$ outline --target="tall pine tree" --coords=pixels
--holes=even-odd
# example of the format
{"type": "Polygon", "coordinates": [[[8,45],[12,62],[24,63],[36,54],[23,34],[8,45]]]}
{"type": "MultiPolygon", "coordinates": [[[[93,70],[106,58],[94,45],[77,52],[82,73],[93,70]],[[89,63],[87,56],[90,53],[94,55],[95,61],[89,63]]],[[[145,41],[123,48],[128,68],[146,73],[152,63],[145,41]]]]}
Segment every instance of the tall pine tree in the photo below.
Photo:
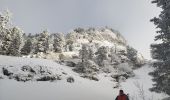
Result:
{"type": "Polygon", "coordinates": [[[20,54],[21,47],[22,45],[21,46],[22,42],[22,37],[23,33],[20,29],[20,28],[13,26],[15,27],[11,27],[11,23],[10,20],[11,16],[9,15],[11,15],[9,11],[7,10],[2,14],[0,14],[0,54],[4,55],[8,55],[19,56],[20,54]]]}
{"type": "Polygon", "coordinates": [[[155,83],[151,89],[151,91],[162,92],[163,92],[170,95],[170,0],[155,0],[151,2],[154,3],[156,3],[158,7],[160,7],[162,10],[159,16],[160,17],[153,17],[155,18],[151,19],[151,22],[154,22],[158,30],[157,32],[157,36],[155,36],[155,41],[159,41],[159,43],[153,44],[151,46],[151,50],[152,58],[157,60],[153,63],[153,67],[155,67],[155,70],[153,72],[149,73],[154,77],[153,80],[155,83]]]}
{"type": "Polygon", "coordinates": [[[40,52],[47,53],[47,52],[49,49],[49,32],[46,30],[44,30],[39,36],[37,42],[37,46],[35,50],[36,53],[40,52]]]}
{"type": "Polygon", "coordinates": [[[14,27],[11,29],[12,37],[12,41],[10,42],[12,42],[9,48],[9,51],[10,55],[17,56],[21,55],[20,54],[20,53],[22,46],[23,42],[22,35],[23,37],[23,32],[20,28],[16,27],[14,27]]]}
{"type": "Polygon", "coordinates": [[[63,33],[56,33],[58,34],[54,34],[54,41],[53,45],[55,53],[56,52],[60,52],[64,51],[65,42],[65,38],[63,33]]]}

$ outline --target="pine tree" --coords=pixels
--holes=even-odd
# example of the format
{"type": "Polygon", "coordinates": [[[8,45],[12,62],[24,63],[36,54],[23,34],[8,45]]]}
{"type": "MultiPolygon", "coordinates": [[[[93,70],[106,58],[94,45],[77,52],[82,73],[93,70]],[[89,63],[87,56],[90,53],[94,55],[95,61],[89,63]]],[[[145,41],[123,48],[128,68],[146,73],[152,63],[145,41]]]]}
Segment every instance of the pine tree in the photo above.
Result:
{"type": "Polygon", "coordinates": [[[54,40],[55,36],[54,35],[56,34],[50,34],[49,39],[49,51],[55,52],[54,51],[54,40]]]}
{"type": "Polygon", "coordinates": [[[110,62],[112,63],[116,63],[114,62],[120,63],[121,60],[117,54],[116,55],[115,48],[113,46],[110,51],[110,62]]]}
{"type": "Polygon", "coordinates": [[[49,48],[49,41],[48,43],[49,38],[49,34],[47,30],[43,31],[38,37],[37,44],[37,46],[35,50],[36,53],[40,52],[47,53],[47,52],[49,48]]]}
{"type": "Polygon", "coordinates": [[[107,54],[108,52],[106,47],[105,46],[101,46],[103,47],[100,47],[96,53],[97,57],[97,62],[99,66],[104,67],[104,60],[107,60],[107,54]]]}
{"type": "Polygon", "coordinates": [[[59,34],[55,34],[54,39],[53,48],[54,46],[54,51],[56,52],[60,52],[64,51],[65,42],[65,38],[63,33],[57,33],[59,34]]]}
{"type": "Polygon", "coordinates": [[[79,55],[81,59],[81,62],[79,62],[77,68],[75,70],[82,73],[85,73],[87,67],[88,57],[89,52],[88,51],[88,46],[86,44],[82,44],[82,48],[79,52],[79,55]]]}
{"type": "Polygon", "coordinates": [[[133,48],[129,46],[127,46],[127,56],[131,61],[135,63],[137,58],[137,50],[136,50],[133,48]]]}
{"type": "Polygon", "coordinates": [[[81,59],[81,62],[78,63],[76,68],[74,70],[78,72],[88,74],[88,75],[96,71],[98,71],[98,67],[95,63],[93,60],[92,62],[93,54],[91,50],[87,44],[82,44],[82,48],[79,52],[79,55],[81,59]]]}
{"type": "Polygon", "coordinates": [[[66,36],[66,51],[73,51],[74,49],[74,43],[77,41],[75,41],[77,37],[76,38],[76,34],[74,30],[73,32],[68,33],[66,36]]]}
{"type": "Polygon", "coordinates": [[[93,60],[94,56],[94,51],[92,47],[89,47],[88,52],[89,50],[88,58],[91,60],[93,60]]]}
{"type": "Polygon", "coordinates": [[[27,55],[30,54],[33,48],[32,40],[33,39],[29,38],[25,41],[25,43],[22,49],[21,48],[21,52],[23,55],[27,55]]]}
{"type": "Polygon", "coordinates": [[[17,56],[20,54],[20,50],[22,45],[21,46],[22,42],[22,36],[23,32],[18,28],[16,27],[10,28],[10,13],[7,9],[4,13],[5,14],[0,14],[0,41],[1,39],[0,44],[0,54],[6,55],[10,55],[17,56]]]}
{"type": "Polygon", "coordinates": [[[9,49],[12,43],[11,31],[10,30],[6,30],[6,34],[4,34],[2,42],[1,51],[2,49],[1,54],[6,55],[10,55],[10,53],[9,49]]]}
{"type": "Polygon", "coordinates": [[[170,0],[155,0],[151,2],[154,3],[156,3],[158,7],[160,7],[162,10],[159,16],[159,17],[151,19],[151,22],[155,22],[154,23],[158,29],[157,34],[157,36],[155,36],[155,41],[159,41],[159,43],[151,45],[151,50],[152,58],[157,60],[153,63],[153,67],[155,67],[155,70],[151,73],[150,74],[154,77],[153,80],[155,83],[151,89],[151,91],[161,92],[165,92],[165,93],[170,95],[170,61],[170,0]]]}
{"type": "Polygon", "coordinates": [[[0,54],[6,55],[8,52],[8,50],[10,46],[12,38],[11,35],[11,31],[9,29],[10,18],[11,19],[10,13],[7,9],[6,11],[3,12],[5,13],[0,14],[0,54]]]}
{"type": "Polygon", "coordinates": [[[38,51],[37,49],[38,49],[37,45],[39,36],[41,34],[37,34],[33,35],[30,37],[32,42],[32,47],[31,54],[35,54],[39,52],[38,51]]]}
{"type": "Polygon", "coordinates": [[[83,43],[82,48],[79,53],[79,54],[83,63],[84,62],[87,60],[88,60],[89,56],[88,46],[85,44],[84,45],[83,43]]]}
{"type": "Polygon", "coordinates": [[[22,37],[23,33],[22,30],[17,27],[15,27],[11,29],[12,37],[12,42],[9,48],[9,51],[10,55],[17,56],[21,55],[20,54],[21,49],[22,47],[23,41],[22,37]]]}

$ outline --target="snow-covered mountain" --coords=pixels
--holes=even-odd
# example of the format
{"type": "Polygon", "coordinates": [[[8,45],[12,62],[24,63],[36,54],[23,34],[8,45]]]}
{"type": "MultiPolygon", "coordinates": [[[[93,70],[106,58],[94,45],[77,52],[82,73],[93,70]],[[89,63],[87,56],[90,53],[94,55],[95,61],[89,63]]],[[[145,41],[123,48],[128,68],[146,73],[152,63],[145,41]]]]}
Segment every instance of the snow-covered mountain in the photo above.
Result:
{"type": "MultiPolygon", "coordinates": [[[[126,82],[129,78],[136,77],[134,70],[140,68],[145,64],[145,60],[141,54],[136,50],[128,44],[124,37],[118,32],[110,28],[106,27],[104,28],[77,28],[67,34],[59,33],[54,33],[49,35],[48,31],[44,31],[40,34],[32,35],[25,36],[23,40],[25,41],[24,46],[22,47],[20,57],[14,57],[10,56],[0,55],[0,81],[5,82],[9,79],[14,80],[21,82],[26,82],[47,81],[53,82],[66,88],[68,84],[76,90],[83,85],[83,93],[87,92],[87,90],[84,91],[85,87],[89,88],[89,86],[96,86],[93,91],[92,95],[93,94],[97,93],[97,95],[104,93],[102,92],[96,92],[103,90],[110,95],[103,95],[104,97],[111,100],[113,91],[115,96],[117,90],[127,86],[121,86],[122,82],[126,82]],[[102,88],[101,90],[97,88],[102,88]]],[[[60,100],[65,100],[63,96],[60,100]]],[[[95,99],[95,96],[91,96],[92,98],[95,99]]],[[[68,89],[68,91],[72,91],[72,89],[68,89]]],[[[74,100],[78,98],[75,99],[75,95],[73,95],[74,100]]],[[[6,100],[6,96],[2,99],[6,100]]],[[[131,98],[135,96],[132,94],[131,98]]],[[[56,92],[59,93],[59,91],[56,92]]]]}
{"type": "MultiPolygon", "coordinates": [[[[21,53],[23,57],[34,58],[43,58],[47,59],[52,60],[62,65],[71,67],[73,71],[80,74],[81,77],[90,79],[98,81],[98,75],[101,73],[106,73],[116,80],[118,83],[120,80],[124,80],[130,77],[134,76],[133,69],[141,67],[145,62],[145,61],[141,54],[136,50],[130,46],[128,44],[122,35],[118,32],[110,28],[106,27],[104,28],[77,28],[65,35],[61,33],[56,33],[49,35],[48,30],[44,31],[40,34],[32,35],[25,36],[25,43],[21,53]]],[[[16,70],[16,68],[8,66],[2,68],[3,74],[9,77],[9,78],[13,78],[19,81],[40,80],[53,80],[60,79],[60,76],[53,75],[53,69],[47,67],[43,65],[33,66],[28,64],[20,66],[21,68],[16,70]],[[19,72],[23,72],[25,74],[20,74],[19,72]]],[[[54,70],[56,70],[59,68],[55,68],[54,70]]]]}
{"type": "Polygon", "coordinates": [[[85,45],[92,50],[93,54],[94,53],[98,52],[99,48],[104,47],[106,50],[107,54],[107,60],[113,60],[116,62],[128,62],[133,68],[138,67],[139,67],[144,64],[145,60],[141,54],[136,50],[132,47],[128,45],[127,41],[119,32],[114,30],[114,29],[106,27],[102,28],[77,28],[67,34],[66,34],[65,38],[66,44],[65,48],[65,53],[62,54],[68,56],[67,54],[69,54],[66,52],[70,52],[71,56],[75,56],[73,57],[80,56],[79,53],[79,52],[82,48],[83,45],[85,45]]]}

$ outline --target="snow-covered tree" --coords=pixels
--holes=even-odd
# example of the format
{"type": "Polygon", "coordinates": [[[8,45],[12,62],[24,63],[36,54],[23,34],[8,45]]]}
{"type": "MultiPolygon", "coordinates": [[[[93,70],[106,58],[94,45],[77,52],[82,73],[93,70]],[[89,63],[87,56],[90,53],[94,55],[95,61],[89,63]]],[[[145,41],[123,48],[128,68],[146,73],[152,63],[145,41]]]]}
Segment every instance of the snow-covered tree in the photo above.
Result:
{"type": "Polygon", "coordinates": [[[84,62],[87,60],[88,60],[89,56],[89,52],[87,44],[83,44],[82,47],[82,48],[79,52],[79,56],[81,57],[81,61],[84,62]]]}
{"type": "Polygon", "coordinates": [[[77,37],[76,36],[77,32],[76,34],[74,31],[69,33],[66,35],[66,49],[65,47],[66,51],[73,51],[74,49],[74,47],[73,42],[74,44],[77,37]]]}
{"type": "Polygon", "coordinates": [[[54,40],[55,36],[54,35],[56,34],[50,34],[49,39],[49,51],[55,52],[54,51],[54,40]]]}
{"type": "Polygon", "coordinates": [[[92,47],[89,47],[88,50],[89,54],[88,52],[88,59],[93,60],[94,56],[94,51],[92,47]]]}
{"type": "Polygon", "coordinates": [[[40,34],[34,34],[36,35],[32,35],[30,36],[32,44],[32,49],[30,54],[36,54],[37,52],[37,48],[38,50],[37,46],[38,40],[40,34]]]}
{"type": "Polygon", "coordinates": [[[44,30],[38,37],[37,42],[37,46],[35,50],[36,53],[41,52],[46,53],[48,51],[49,47],[49,41],[48,43],[49,37],[49,32],[46,30],[44,30]]]}
{"type": "Polygon", "coordinates": [[[53,45],[55,53],[56,52],[60,52],[64,51],[65,42],[65,38],[63,33],[57,33],[59,34],[55,34],[54,37],[54,41],[53,45]]]}
{"type": "Polygon", "coordinates": [[[91,50],[90,48],[89,50],[89,46],[87,44],[83,44],[82,47],[83,48],[79,51],[79,55],[81,59],[81,60],[82,61],[77,64],[75,69],[74,70],[81,73],[90,74],[94,72],[99,70],[98,68],[98,64],[97,66],[96,64],[93,60],[92,62],[93,56],[88,54],[93,54],[91,50]]]}
{"type": "Polygon", "coordinates": [[[2,43],[1,48],[1,54],[6,55],[10,55],[9,49],[12,43],[12,39],[11,32],[10,30],[6,30],[6,34],[3,35],[2,43]]]}
{"type": "Polygon", "coordinates": [[[96,53],[97,56],[96,61],[97,59],[97,64],[100,66],[104,67],[104,60],[107,60],[107,54],[108,52],[106,47],[105,46],[101,46],[96,53]]]}
{"type": "MultiPolygon", "coordinates": [[[[9,10],[5,10],[3,14],[2,12],[0,15],[0,28],[3,29],[8,29],[10,25],[11,16],[11,12],[9,10]]],[[[2,31],[2,30],[1,29],[1,31],[2,31]]]]}
{"type": "Polygon", "coordinates": [[[0,54],[2,54],[6,55],[8,51],[7,50],[9,49],[11,42],[12,39],[10,30],[9,29],[10,18],[11,19],[10,13],[7,9],[6,11],[3,12],[5,13],[0,14],[0,54]]]}
{"type": "Polygon", "coordinates": [[[75,32],[80,33],[84,32],[86,30],[83,28],[77,27],[79,28],[74,29],[75,32]]]}
{"type": "Polygon", "coordinates": [[[127,56],[132,62],[136,62],[137,56],[137,50],[136,50],[133,48],[129,46],[127,46],[127,56]]]}
{"type": "Polygon", "coordinates": [[[154,76],[153,81],[156,83],[153,86],[152,91],[160,92],[164,92],[170,95],[170,0],[153,0],[152,3],[156,3],[158,7],[160,7],[162,10],[159,16],[160,17],[154,17],[154,18],[150,20],[155,24],[158,29],[157,34],[157,36],[155,36],[155,41],[159,41],[159,43],[153,44],[152,43],[151,48],[152,58],[157,60],[153,63],[153,67],[157,68],[150,74],[154,76]]]}
{"type": "Polygon", "coordinates": [[[21,55],[20,54],[20,53],[22,46],[23,42],[22,35],[23,37],[23,32],[20,28],[16,27],[15,27],[11,29],[12,37],[12,42],[9,48],[9,51],[10,55],[17,56],[21,55]]]}
{"type": "Polygon", "coordinates": [[[30,54],[33,49],[32,39],[30,38],[28,38],[25,42],[23,48],[21,49],[21,53],[25,55],[26,55],[30,54]]]}
{"type": "Polygon", "coordinates": [[[94,61],[90,60],[87,60],[83,62],[80,62],[77,64],[75,69],[73,69],[77,72],[82,73],[89,75],[98,71],[99,71],[99,67],[98,66],[94,61]]]}
{"type": "Polygon", "coordinates": [[[22,42],[22,38],[23,32],[17,27],[12,27],[11,29],[10,21],[11,15],[10,17],[10,13],[7,9],[4,13],[5,14],[0,14],[0,41],[1,39],[0,44],[0,54],[7,55],[11,55],[18,56],[20,53],[22,42]]]}
{"type": "Polygon", "coordinates": [[[114,48],[111,48],[110,53],[110,61],[111,63],[115,62],[120,63],[121,60],[116,53],[114,48]]]}

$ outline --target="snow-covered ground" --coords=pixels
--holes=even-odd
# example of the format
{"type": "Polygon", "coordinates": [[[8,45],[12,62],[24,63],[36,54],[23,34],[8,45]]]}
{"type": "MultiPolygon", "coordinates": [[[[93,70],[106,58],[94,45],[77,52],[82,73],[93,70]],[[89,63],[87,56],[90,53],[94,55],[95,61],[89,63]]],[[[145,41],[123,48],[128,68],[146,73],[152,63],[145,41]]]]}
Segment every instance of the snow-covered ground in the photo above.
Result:
{"type": "Polygon", "coordinates": [[[162,93],[163,94],[159,94],[154,92],[150,92],[149,89],[150,88],[151,88],[153,83],[152,81],[152,77],[149,75],[147,74],[152,71],[153,71],[153,67],[152,69],[149,65],[144,65],[143,67],[134,71],[135,75],[135,77],[129,79],[122,83],[121,84],[122,89],[125,90],[126,93],[130,93],[128,94],[135,99],[138,98],[137,100],[141,100],[139,99],[142,95],[145,97],[145,100],[160,100],[165,97],[166,97],[166,95],[162,93]],[[143,93],[141,92],[144,91],[143,93]]]}
{"type": "MultiPolygon", "coordinates": [[[[58,69],[56,73],[58,73],[63,74],[59,72],[62,71],[66,72],[69,77],[70,76],[74,77],[75,81],[74,83],[69,83],[64,79],[51,82],[48,81],[46,82],[29,81],[25,82],[19,82],[15,80],[6,78],[4,79],[0,79],[0,100],[114,100],[116,96],[118,93],[119,89],[124,89],[125,93],[129,93],[130,96],[135,98],[133,100],[142,100],[138,94],[139,94],[138,89],[135,84],[137,84],[141,86],[143,85],[144,94],[146,99],[144,100],[160,100],[166,96],[162,94],[151,93],[148,89],[153,86],[152,85],[151,77],[147,74],[152,70],[154,70],[147,65],[146,65],[141,68],[134,71],[136,75],[135,77],[129,79],[125,82],[121,83],[121,87],[117,89],[114,89],[115,84],[111,79],[110,77],[102,77],[105,75],[98,75],[100,76],[100,80],[99,81],[95,81],[87,79],[82,78],[76,73],[72,71],[69,67],[61,65],[49,60],[30,58],[21,58],[4,56],[0,56],[0,65],[2,66],[6,65],[7,66],[11,65],[17,67],[19,67],[26,64],[29,65],[35,66],[36,65],[43,65],[48,66],[55,69],[58,69]],[[150,99],[148,98],[153,98],[154,99],[150,99]],[[136,98],[137,95],[137,99],[136,98]]],[[[63,76],[63,77],[67,77],[67,76],[63,76]]]]}

